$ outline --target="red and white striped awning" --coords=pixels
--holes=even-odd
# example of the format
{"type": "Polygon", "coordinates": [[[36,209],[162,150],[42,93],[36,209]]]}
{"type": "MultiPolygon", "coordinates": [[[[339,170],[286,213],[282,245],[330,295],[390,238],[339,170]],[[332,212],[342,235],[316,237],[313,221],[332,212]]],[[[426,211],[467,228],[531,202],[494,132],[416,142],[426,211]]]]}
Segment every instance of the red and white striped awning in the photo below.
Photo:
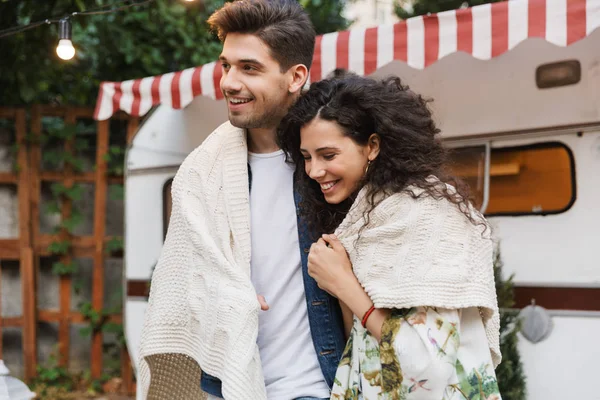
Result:
{"type": "MultiPolygon", "coordinates": [[[[513,0],[412,18],[392,25],[330,33],[317,37],[314,58],[310,74],[310,82],[318,81],[336,68],[345,68],[361,75],[367,75],[394,60],[406,62],[411,67],[421,69],[454,52],[462,51],[482,60],[487,60],[502,54],[530,37],[540,37],[555,45],[567,46],[587,36],[600,25],[600,0],[513,0]]],[[[157,76],[119,82],[103,82],[100,87],[95,114],[96,120],[106,120],[120,109],[133,116],[143,116],[154,106],[162,104],[178,109],[187,106],[195,96],[203,95],[217,100],[223,97],[219,87],[221,68],[213,61],[202,66],[157,76]]]]}

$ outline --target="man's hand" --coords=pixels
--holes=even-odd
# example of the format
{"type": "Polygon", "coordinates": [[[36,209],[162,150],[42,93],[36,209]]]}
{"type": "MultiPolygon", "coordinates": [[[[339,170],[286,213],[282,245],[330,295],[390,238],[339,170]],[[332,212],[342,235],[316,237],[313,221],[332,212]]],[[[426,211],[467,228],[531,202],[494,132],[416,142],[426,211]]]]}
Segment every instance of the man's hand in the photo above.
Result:
{"type": "Polygon", "coordinates": [[[257,295],[257,298],[260,304],[261,308],[262,311],[266,311],[269,310],[269,306],[267,303],[265,298],[261,295],[257,295]]]}

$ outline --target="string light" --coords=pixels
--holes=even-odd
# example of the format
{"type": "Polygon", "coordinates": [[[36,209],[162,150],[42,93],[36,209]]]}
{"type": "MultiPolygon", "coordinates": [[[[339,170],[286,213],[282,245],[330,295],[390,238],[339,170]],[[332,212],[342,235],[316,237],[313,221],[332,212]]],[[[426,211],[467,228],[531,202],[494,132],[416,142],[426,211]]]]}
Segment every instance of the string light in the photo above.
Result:
{"type": "Polygon", "coordinates": [[[67,18],[62,18],[59,22],[59,40],[58,45],[56,49],[57,54],[61,59],[65,60],[69,60],[73,58],[75,54],[75,49],[71,41],[72,30],[71,21],[67,18]]]}
{"type": "MultiPolygon", "coordinates": [[[[43,25],[49,25],[55,23],[59,23],[59,41],[56,50],[58,56],[64,60],[69,60],[73,58],[75,54],[75,49],[71,41],[72,33],[72,27],[70,18],[84,15],[99,15],[113,13],[133,7],[145,5],[153,2],[156,0],[144,0],[140,1],[128,0],[124,0],[110,5],[106,5],[95,9],[79,12],[74,12],[59,19],[45,19],[41,21],[29,23],[29,24],[10,28],[0,31],[0,39],[6,37],[14,35],[34,28],[43,25]],[[109,6],[114,8],[107,9],[109,6]]],[[[193,0],[184,0],[187,1],[195,1],[193,0]]]]}

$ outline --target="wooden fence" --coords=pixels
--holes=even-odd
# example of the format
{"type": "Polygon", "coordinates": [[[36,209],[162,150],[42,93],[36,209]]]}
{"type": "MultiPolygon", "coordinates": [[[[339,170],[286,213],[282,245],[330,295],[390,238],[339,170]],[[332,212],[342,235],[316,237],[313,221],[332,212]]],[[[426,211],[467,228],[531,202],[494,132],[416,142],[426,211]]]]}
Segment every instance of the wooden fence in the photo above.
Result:
{"type": "MultiPolygon", "coordinates": [[[[74,256],[93,259],[91,305],[99,313],[103,310],[105,289],[105,257],[122,257],[122,251],[106,255],[106,244],[115,238],[106,235],[107,192],[109,184],[123,184],[123,176],[111,176],[108,172],[106,155],[109,151],[111,121],[92,122],[93,108],[34,106],[28,110],[21,108],[0,108],[0,119],[12,121],[15,130],[17,170],[13,172],[0,172],[0,185],[15,185],[17,189],[19,230],[18,238],[0,239],[0,260],[18,260],[21,285],[22,316],[0,318],[0,335],[5,327],[21,328],[23,352],[24,377],[27,382],[35,376],[38,363],[38,322],[58,324],[58,364],[69,367],[70,333],[72,324],[87,323],[86,316],[71,308],[73,279],[68,273],[59,276],[58,309],[40,309],[37,305],[38,285],[43,284],[37,279],[41,257],[51,256],[49,245],[58,240],[68,240],[70,244],[69,251],[60,256],[60,262],[68,266],[74,256]],[[42,233],[40,227],[42,184],[62,183],[67,189],[76,183],[93,184],[94,190],[93,234],[78,236],[63,227],[56,233],[42,233]],[[47,117],[59,118],[69,125],[74,125],[82,119],[95,126],[95,165],[92,171],[82,172],[74,170],[72,165],[65,163],[62,170],[43,170],[41,138],[44,129],[42,120],[47,117]]],[[[96,330],[91,334],[90,369],[92,378],[99,378],[103,371],[103,330],[96,330]]],[[[128,354],[124,348],[121,355],[121,366],[124,392],[132,394],[134,390],[133,376],[128,354]]],[[[126,126],[126,142],[130,144],[138,125],[138,119],[121,115],[116,117],[126,126]]],[[[59,207],[62,220],[69,218],[72,212],[72,201],[65,199],[59,207]]],[[[74,154],[74,137],[64,141],[64,154],[74,154]]],[[[122,323],[122,314],[105,315],[106,320],[118,324],[122,323]]],[[[0,360],[3,353],[0,340],[0,360]]]]}

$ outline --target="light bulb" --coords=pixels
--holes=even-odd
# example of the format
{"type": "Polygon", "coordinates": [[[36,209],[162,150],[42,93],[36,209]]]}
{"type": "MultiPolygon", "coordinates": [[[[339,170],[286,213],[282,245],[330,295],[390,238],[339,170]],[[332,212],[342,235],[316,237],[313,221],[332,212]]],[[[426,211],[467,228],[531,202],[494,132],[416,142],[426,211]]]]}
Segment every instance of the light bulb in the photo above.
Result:
{"type": "Polygon", "coordinates": [[[72,44],[71,40],[67,39],[60,39],[58,45],[56,49],[57,54],[61,59],[65,60],[69,60],[73,58],[75,54],[75,49],[72,44]]]}

